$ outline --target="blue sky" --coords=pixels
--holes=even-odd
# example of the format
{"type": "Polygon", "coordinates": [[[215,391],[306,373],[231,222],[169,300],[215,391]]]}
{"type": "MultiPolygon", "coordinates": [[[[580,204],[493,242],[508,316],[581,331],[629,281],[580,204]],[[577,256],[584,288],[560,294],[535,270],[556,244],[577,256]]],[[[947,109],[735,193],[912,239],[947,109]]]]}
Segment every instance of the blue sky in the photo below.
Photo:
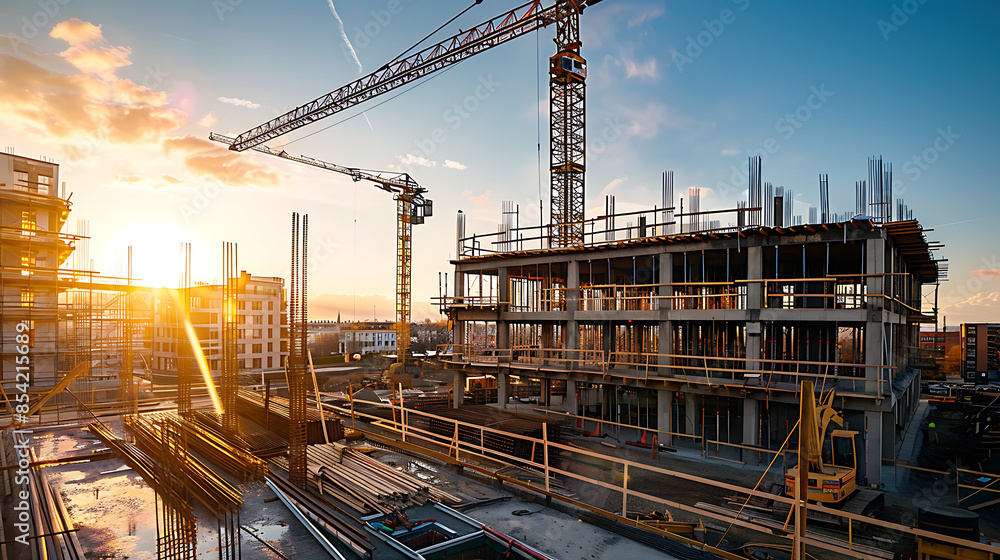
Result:
{"type": "MultiPolygon", "coordinates": [[[[59,161],[74,203],[72,218],[91,220],[91,254],[99,271],[114,274],[126,245],[136,246],[136,271],[158,284],[174,279],[178,241],[193,242],[196,281],[219,278],[221,241],[239,242],[240,267],[258,275],[286,274],[290,212],[310,213],[312,252],[310,283],[314,317],[391,318],[393,293],[394,205],[388,195],[366,184],[262,156],[219,152],[204,143],[209,131],[237,134],[361,76],[377,68],[469,5],[469,1],[418,2],[413,0],[333,1],[344,35],[328,1],[267,3],[230,0],[160,3],[146,1],[87,3],[54,0],[0,5],[0,143],[28,156],[45,155],[59,161]]],[[[855,181],[867,178],[866,158],[879,155],[894,165],[895,187],[950,260],[951,278],[940,290],[949,325],[966,320],[997,320],[1000,295],[1000,250],[996,249],[994,131],[998,129],[998,40],[993,30],[1000,8],[995,2],[883,1],[822,3],[737,1],[681,2],[603,0],[581,16],[582,53],[589,61],[587,215],[603,211],[603,194],[615,194],[619,212],[659,205],[660,172],[673,169],[678,196],[692,186],[710,189],[702,207],[727,208],[746,197],[743,181],[732,186],[733,169],[743,170],[749,152],[768,147],[763,179],[797,192],[796,214],[818,203],[818,173],[829,173],[832,211],[851,211],[855,181]]],[[[547,201],[547,172],[539,185],[538,133],[541,129],[542,165],[547,159],[546,60],[554,51],[551,28],[482,53],[382,105],[368,104],[365,114],[322,131],[343,117],[332,117],[271,142],[297,154],[370,169],[408,169],[435,202],[436,215],[415,230],[414,285],[415,317],[436,316],[424,302],[437,295],[438,272],[450,272],[456,211],[466,212],[472,232],[496,232],[502,199],[520,204],[523,223],[537,223],[539,190],[547,201]],[[446,139],[428,142],[438,128],[446,139]]],[[[515,2],[485,0],[439,35],[443,38],[515,7],[515,2]]]]}

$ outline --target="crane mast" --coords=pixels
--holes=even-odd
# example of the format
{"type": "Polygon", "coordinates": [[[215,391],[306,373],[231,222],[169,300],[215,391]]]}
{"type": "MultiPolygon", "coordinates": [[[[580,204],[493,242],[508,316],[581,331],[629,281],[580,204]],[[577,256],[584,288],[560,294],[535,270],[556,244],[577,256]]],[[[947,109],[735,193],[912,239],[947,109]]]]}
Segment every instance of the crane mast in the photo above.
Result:
{"type": "MultiPolygon", "coordinates": [[[[543,8],[540,0],[533,0],[514,9],[408,56],[401,56],[369,74],[241,134],[229,145],[232,150],[243,151],[388,92],[523,35],[555,23],[557,52],[550,60],[550,245],[554,247],[578,246],[583,243],[583,229],[585,190],[585,95],[586,63],[580,54],[579,17],[585,8],[602,0],[557,0],[553,6],[543,8]]],[[[409,244],[408,238],[400,243],[409,244]]]]}
{"type": "MultiPolygon", "coordinates": [[[[304,156],[294,156],[283,150],[274,150],[262,144],[258,144],[250,148],[255,151],[350,176],[355,181],[370,181],[378,188],[392,194],[396,203],[396,231],[397,237],[396,260],[396,309],[395,322],[397,363],[402,364],[409,348],[410,340],[412,259],[412,226],[424,223],[424,218],[432,216],[433,210],[432,201],[423,197],[427,190],[420,186],[406,173],[369,172],[304,156]]],[[[211,132],[208,139],[231,146],[235,139],[211,132]]]]}
{"type": "Polygon", "coordinates": [[[568,247],[582,245],[584,236],[585,166],[586,139],[585,130],[585,96],[586,62],[580,54],[579,17],[582,7],[576,0],[566,0],[556,4],[555,8],[557,53],[550,58],[550,205],[551,221],[550,242],[553,247],[568,247]]]}

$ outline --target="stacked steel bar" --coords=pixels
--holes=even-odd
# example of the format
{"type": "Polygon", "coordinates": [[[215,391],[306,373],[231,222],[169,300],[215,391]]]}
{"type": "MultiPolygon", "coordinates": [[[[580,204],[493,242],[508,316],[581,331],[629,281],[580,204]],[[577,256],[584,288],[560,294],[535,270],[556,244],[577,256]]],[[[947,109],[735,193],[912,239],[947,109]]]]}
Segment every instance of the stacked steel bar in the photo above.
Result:
{"type": "Polygon", "coordinates": [[[172,422],[180,425],[185,433],[188,446],[211,463],[221,468],[242,482],[250,480],[262,480],[267,468],[266,463],[239,446],[243,443],[238,440],[228,439],[221,434],[198,421],[198,414],[191,418],[181,417],[172,411],[142,414],[142,419],[155,423],[172,422]]]}
{"type": "MultiPolygon", "coordinates": [[[[309,445],[307,449],[308,479],[310,485],[318,490],[320,494],[334,497],[342,503],[360,512],[370,513],[377,512],[385,513],[433,501],[454,505],[460,502],[460,498],[429,485],[412,475],[397,470],[349,447],[337,444],[309,445]]],[[[275,465],[286,469],[285,462],[274,459],[275,465]]]]}
{"type": "Polygon", "coordinates": [[[321,498],[294,486],[275,472],[267,479],[288,496],[299,510],[311,519],[334,535],[342,542],[350,547],[362,558],[371,558],[375,547],[368,542],[368,534],[359,528],[362,522],[345,511],[321,498]]]}
{"type": "MultiPolygon", "coordinates": [[[[262,426],[266,426],[278,436],[290,438],[290,400],[279,397],[271,396],[265,406],[265,398],[258,393],[245,389],[241,389],[238,394],[237,408],[240,414],[262,426]]],[[[308,407],[304,412],[305,435],[307,444],[325,443],[322,422],[326,422],[326,430],[331,441],[336,441],[344,437],[342,425],[339,418],[328,415],[322,418],[317,410],[308,407]]]]}
{"type": "MultiPolygon", "coordinates": [[[[239,419],[239,436],[228,438],[231,442],[243,449],[247,449],[256,457],[263,458],[286,453],[288,448],[287,440],[261,428],[248,418],[242,415],[239,419]]],[[[222,436],[222,426],[221,415],[211,410],[195,411],[194,416],[195,420],[205,429],[222,436]]],[[[236,410],[240,410],[239,403],[236,410]]]]}
{"type": "Polygon", "coordinates": [[[291,483],[302,488],[306,483],[306,393],[307,389],[305,360],[306,356],[306,331],[307,321],[306,290],[306,278],[308,215],[302,216],[302,243],[300,249],[299,240],[299,213],[292,213],[292,233],[290,299],[289,312],[290,334],[289,354],[286,366],[289,393],[288,416],[289,462],[289,478],[291,483]],[[301,269],[299,258],[301,251],[301,269]]]}
{"type": "Polygon", "coordinates": [[[188,454],[186,450],[186,433],[181,425],[174,421],[176,417],[142,414],[135,417],[126,419],[125,425],[127,430],[133,434],[137,447],[149,456],[160,462],[168,464],[172,461],[177,462],[178,484],[186,483],[185,486],[192,491],[193,495],[215,514],[238,510],[242,504],[242,497],[239,491],[224,479],[205,466],[202,462],[188,454]]]}
{"type": "MultiPolygon", "coordinates": [[[[83,560],[85,556],[78,540],[72,520],[58,492],[54,491],[40,467],[30,467],[29,475],[31,510],[34,525],[33,538],[30,544],[39,558],[83,560]]],[[[38,463],[33,448],[29,451],[31,463],[38,463]]]]}
{"type": "Polygon", "coordinates": [[[223,315],[221,376],[222,428],[224,433],[230,437],[238,436],[238,416],[236,410],[236,394],[238,390],[237,344],[236,319],[238,304],[238,270],[237,251],[235,243],[223,242],[223,315]]]}
{"type": "Polygon", "coordinates": [[[543,446],[512,436],[479,429],[472,426],[488,427],[504,432],[539,439],[543,436],[542,424],[548,424],[547,433],[550,441],[560,441],[560,424],[539,416],[515,413],[477,405],[464,405],[456,409],[448,407],[427,407],[425,411],[436,416],[430,418],[419,415],[408,415],[408,423],[416,427],[430,431],[450,439],[454,436],[455,426],[449,419],[473,425],[459,425],[458,438],[460,442],[500,452],[506,455],[539,462],[543,461],[543,446]]]}
{"type": "Polygon", "coordinates": [[[148,453],[140,449],[136,444],[128,442],[120,438],[106,425],[98,421],[89,425],[89,430],[118,456],[122,458],[156,492],[157,502],[157,558],[193,560],[196,555],[197,525],[189,504],[187,486],[180,484],[178,476],[170,472],[169,464],[159,463],[148,453]]]}

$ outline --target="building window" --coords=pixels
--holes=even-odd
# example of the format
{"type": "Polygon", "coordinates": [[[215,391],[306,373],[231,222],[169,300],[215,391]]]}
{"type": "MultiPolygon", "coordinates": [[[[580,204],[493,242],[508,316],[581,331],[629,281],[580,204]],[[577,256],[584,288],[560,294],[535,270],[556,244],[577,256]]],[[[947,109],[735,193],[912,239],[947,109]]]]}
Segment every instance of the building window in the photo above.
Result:
{"type": "Polygon", "coordinates": [[[246,308],[246,302],[244,301],[239,301],[238,304],[238,309],[241,310],[245,310],[246,308]]]}
{"type": "Polygon", "coordinates": [[[268,330],[267,328],[268,334],[268,338],[273,338],[273,329],[269,328],[268,330]]]}
{"type": "Polygon", "coordinates": [[[258,339],[262,338],[262,330],[260,329],[254,329],[253,332],[253,338],[258,339]]]}
{"type": "Polygon", "coordinates": [[[273,342],[268,342],[267,345],[267,351],[270,352],[268,353],[273,352],[273,342]]]}
{"type": "Polygon", "coordinates": [[[269,301],[268,304],[268,309],[269,311],[273,311],[274,307],[274,303],[273,301],[269,301]]]}
{"type": "Polygon", "coordinates": [[[21,256],[21,276],[29,276],[33,274],[33,270],[36,265],[36,259],[34,254],[27,249],[26,248],[21,256]]]}
{"type": "Polygon", "coordinates": [[[272,356],[268,356],[267,359],[267,367],[269,368],[273,367],[273,358],[272,356]]]}
{"type": "Polygon", "coordinates": [[[256,343],[252,345],[252,353],[257,354],[262,353],[262,344],[260,343],[256,343]]]}
{"type": "Polygon", "coordinates": [[[262,310],[262,303],[264,302],[258,301],[255,301],[251,302],[252,306],[252,310],[262,310]]]}
{"type": "Polygon", "coordinates": [[[36,235],[37,227],[37,215],[36,211],[31,210],[29,211],[22,211],[21,224],[21,236],[26,237],[32,237],[36,235]]]}
{"type": "Polygon", "coordinates": [[[28,181],[29,181],[29,176],[27,172],[20,171],[16,171],[16,180],[15,189],[20,190],[27,191],[30,189],[28,181]]]}
{"type": "Polygon", "coordinates": [[[268,315],[268,324],[273,324],[273,315],[268,315]]]}
{"type": "Polygon", "coordinates": [[[241,343],[237,345],[237,352],[240,353],[245,353],[245,343],[241,343]]]}
{"type": "Polygon", "coordinates": [[[260,358],[253,358],[253,368],[261,369],[262,365],[262,359],[260,358]]]}
{"type": "Polygon", "coordinates": [[[34,303],[34,293],[32,289],[28,288],[21,288],[20,299],[21,307],[33,307],[34,303]]]}

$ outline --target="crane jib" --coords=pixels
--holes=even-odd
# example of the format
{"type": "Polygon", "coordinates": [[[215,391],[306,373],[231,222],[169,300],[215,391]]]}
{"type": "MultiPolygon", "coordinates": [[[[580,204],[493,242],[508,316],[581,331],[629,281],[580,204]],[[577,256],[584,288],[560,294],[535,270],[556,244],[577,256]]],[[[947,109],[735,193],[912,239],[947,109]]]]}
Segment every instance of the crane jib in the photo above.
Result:
{"type": "Polygon", "coordinates": [[[540,0],[534,0],[473,28],[458,34],[405,58],[392,61],[370,74],[239,135],[230,146],[232,150],[243,151],[321,119],[366,101],[394,89],[462,61],[478,53],[553,23],[556,18],[556,6],[542,9],[540,0]]]}

